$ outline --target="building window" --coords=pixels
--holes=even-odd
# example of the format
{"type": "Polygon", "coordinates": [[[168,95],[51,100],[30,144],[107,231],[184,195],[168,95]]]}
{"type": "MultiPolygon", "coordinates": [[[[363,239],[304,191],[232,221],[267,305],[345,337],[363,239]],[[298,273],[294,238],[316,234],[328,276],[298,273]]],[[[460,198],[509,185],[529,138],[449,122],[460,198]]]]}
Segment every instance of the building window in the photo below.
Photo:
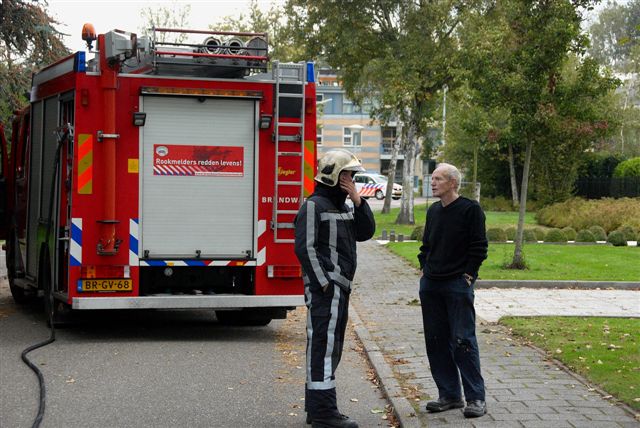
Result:
{"type": "Polygon", "coordinates": [[[382,154],[391,154],[392,152],[393,145],[396,139],[396,127],[382,127],[382,154]]]}
{"type": "Polygon", "coordinates": [[[343,100],[343,114],[355,114],[362,113],[362,109],[361,106],[355,104],[350,100],[349,100],[345,97],[343,100]]]}
{"type": "Polygon", "coordinates": [[[323,128],[321,124],[317,124],[316,127],[316,133],[317,145],[320,146],[323,144],[323,128]]]}
{"type": "Polygon", "coordinates": [[[321,103],[324,99],[324,94],[316,94],[316,102],[321,103]]]}
{"type": "Polygon", "coordinates": [[[346,127],[343,130],[343,145],[346,146],[357,146],[357,147],[361,146],[361,130],[353,129],[346,127]]]}

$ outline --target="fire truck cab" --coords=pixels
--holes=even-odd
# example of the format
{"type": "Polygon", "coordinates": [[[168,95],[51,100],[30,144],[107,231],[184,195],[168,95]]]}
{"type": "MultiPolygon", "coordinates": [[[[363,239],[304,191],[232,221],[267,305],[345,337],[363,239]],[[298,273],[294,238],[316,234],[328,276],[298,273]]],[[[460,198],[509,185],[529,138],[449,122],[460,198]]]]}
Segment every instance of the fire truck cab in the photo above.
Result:
{"type": "Polygon", "coordinates": [[[29,107],[14,116],[10,143],[2,142],[3,173],[7,189],[6,254],[11,290],[15,301],[22,304],[38,293],[53,297],[53,311],[60,317],[72,310],[213,308],[220,322],[264,325],[274,318],[284,318],[288,309],[304,304],[301,269],[293,250],[293,219],[305,196],[312,192],[315,166],[316,107],[313,64],[307,63],[283,64],[269,60],[267,34],[164,29],[156,27],[149,38],[116,30],[96,37],[87,33],[89,52],[77,52],[34,74],[29,107]],[[164,42],[164,36],[178,33],[193,38],[186,43],[164,42]]]}

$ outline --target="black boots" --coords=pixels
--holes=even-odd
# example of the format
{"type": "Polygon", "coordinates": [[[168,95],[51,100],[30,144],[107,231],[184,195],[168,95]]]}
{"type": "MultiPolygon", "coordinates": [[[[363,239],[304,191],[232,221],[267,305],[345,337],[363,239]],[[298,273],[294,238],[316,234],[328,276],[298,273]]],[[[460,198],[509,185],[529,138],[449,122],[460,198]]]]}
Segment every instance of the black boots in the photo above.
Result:
{"type": "Polygon", "coordinates": [[[436,401],[428,402],[426,406],[426,410],[430,412],[440,412],[445,411],[451,409],[460,408],[464,407],[464,401],[460,398],[454,399],[440,398],[436,401]]]}
{"type": "Polygon", "coordinates": [[[345,415],[334,416],[325,418],[317,418],[312,420],[310,416],[307,413],[306,422],[307,424],[311,424],[313,428],[359,428],[358,424],[345,415]]]}
{"type": "Polygon", "coordinates": [[[480,417],[486,414],[487,412],[486,402],[481,400],[472,400],[467,402],[467,406],[464,409],[463,413],[466,418],[471,418],[480,417]]]}

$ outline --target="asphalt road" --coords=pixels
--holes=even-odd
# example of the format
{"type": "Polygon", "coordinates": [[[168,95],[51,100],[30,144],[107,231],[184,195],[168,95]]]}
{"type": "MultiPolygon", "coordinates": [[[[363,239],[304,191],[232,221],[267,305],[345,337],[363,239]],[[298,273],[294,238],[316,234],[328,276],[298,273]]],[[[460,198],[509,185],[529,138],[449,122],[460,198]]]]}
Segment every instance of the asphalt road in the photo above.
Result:
{"type": "MultiPolygon", "coordinates": [[[[56,330],[56,342],[29,354],[44,374],[47,389],[46,412],[42,427],[304,427],[304,385],[305,309],[298,309],[285,321],[274,321],[267,327],[230,328],[219,325],[211,311],[148,311],[94,312],[84,317],[78,326],[56,330]]],[[[38,391],[36,375],[20,360],[20,352],[28,346],[47,338],[49,334],[40,305],[16,306],[10,296],[6,279],[0,281],[0,428],[30,427],[37,411],[38,391]]],[[[339,409],[367,427],[388,426],[378,411],[387,405],[379,390],[368,378],[371,374],[351,333],[338,374],[339,409]]]]}

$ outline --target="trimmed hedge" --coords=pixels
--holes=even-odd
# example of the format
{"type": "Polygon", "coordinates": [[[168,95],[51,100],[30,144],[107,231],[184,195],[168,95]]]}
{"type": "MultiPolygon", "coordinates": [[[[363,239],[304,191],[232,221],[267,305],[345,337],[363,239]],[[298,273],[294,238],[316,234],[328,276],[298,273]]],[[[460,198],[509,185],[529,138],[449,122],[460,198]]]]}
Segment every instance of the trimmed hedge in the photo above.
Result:
{"type": "Polygon", "coordinates": [[[567,242],[567,238],[563,231],[557,228],[552,228],[554,229],[549,230],[545,236],[544,242],[566,243],[567,242]]]}
{"type": "Polygon", "coordinates": [[[640,177],[640,157],[635,157],[622,162],[617,165],[613,173],[613,177],[640,177]]]}
{"type": "Polygon", "coordinates": [[[622,234],[625,240],[628,241],[636,241],[637,239],[637,234],[635,230],[631,226],[625,225],[618,229],[622,234]]]}
{"type": "Polygon", "coordinates": [[[544,229],[540,228],[535,228],[534,231],[537,241],[544,241],[545,235],[546,233],[544,229]]]}
{"type": "Polygon", "coordinates": [[[586,229],[584,229],[577,232],[575,240],[577,242],[591,243],[595,243],[596,239],[593,233],[586,229]]]}
{"type": "Polygon", "coordinates": [[[410,236],[410,240],[422,241],[424,233],[424,225],[419,225],[421,226],[416,226],[413,230],[410,236]]]}
{"type": "Polygon", "coordinates": [[[562,230],[567,238],[568,241],[575,241],[577,233],[576,234],[576,230],[571,227],[563,227],[562,230]]]}
{"type": "Polygon", "coordinates": [[[608,237],[607,241],[613,245],[614,246],[626,246],[627,242],[624,238],[622,232],[618,231],[612,231],[608,236],[608,237]]]}
{"type": "Polygon", "coordinates": [[[507,238],[507,240],[515,241],[515,240],[517,233],[517,229],[514,227],[508,227],[505,231],[507,238]]]}
{"type": "Polygon", "coordinates": [[[538,240],[535,233],[533,229],[524,229],[523,236],[524,241],[527,242],[537,242],[538,240]]]}
{"type": "Polygon", "coordinates": [[[488,241],[493,242],[504,242],[507,240],[507,236],[504,230],[500,228],[491,228],[487,230],[486,234],[488,241]]]}
{"type": "Polygon", "coordinates": [[[600,226],[595,225],[588,228],[588,229],[594,236],[597,242],[598,241],[606,241],[607,239],[607,235],[604,229],[600,226]]]}

